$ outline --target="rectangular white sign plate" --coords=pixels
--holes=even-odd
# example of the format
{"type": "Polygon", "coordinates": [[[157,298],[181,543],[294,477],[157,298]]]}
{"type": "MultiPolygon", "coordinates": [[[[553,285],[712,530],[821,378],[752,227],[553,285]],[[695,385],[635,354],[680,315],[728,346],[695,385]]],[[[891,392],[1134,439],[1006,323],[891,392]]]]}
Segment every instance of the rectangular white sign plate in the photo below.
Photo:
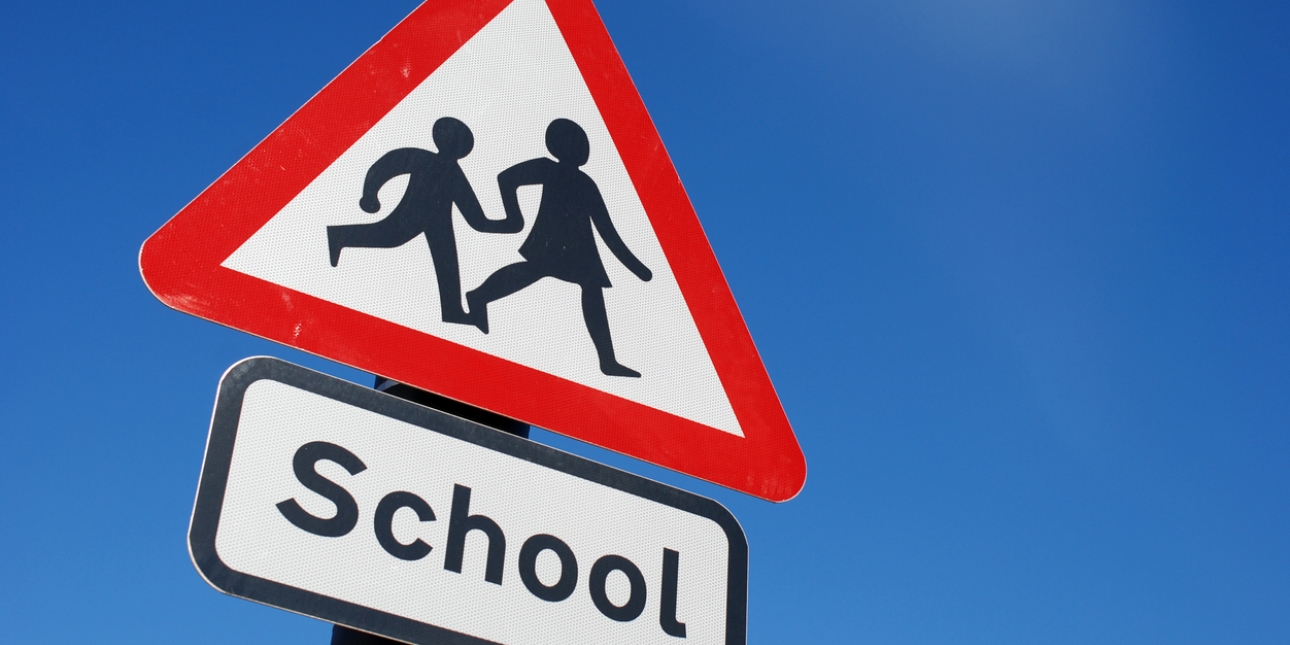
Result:
{"type": "Polygon", "coordinates": [[[272,358],[252,358],[232,366],[221,381],[189,535],[190,554],[207,582],[229,594],[412,644],[561,644],[649,643],[742,645],[746,640],[747,540],[733,515],[716,502],[511,435],[272,358]]]}

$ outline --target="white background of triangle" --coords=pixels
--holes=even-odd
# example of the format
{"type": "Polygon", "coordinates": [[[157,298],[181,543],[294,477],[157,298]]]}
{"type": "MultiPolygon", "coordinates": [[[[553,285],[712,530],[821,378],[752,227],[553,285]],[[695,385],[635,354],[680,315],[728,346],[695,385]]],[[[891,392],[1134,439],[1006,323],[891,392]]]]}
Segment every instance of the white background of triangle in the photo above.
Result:
{"type": "MultiPolygon", "coordinates": [[[[228,268],[740,436],[740,427],[642,205],[581,74],[543,0],[516,0],[460,49],[222,264],[228,268]],[[381,212],[368,215],[357,206],[368,167],[388,151],[406,146],[435,151],[430,125],[444,115],[463,120],[475,134],[475,149],[460,162],[488,217],[499,220],[504,213],[496,181],[497,173],[524,160],[545,156],[544,132],[551,119],[568,117],[583,126],[591,142],[591,158],[583,170],[597,182],[616,227],[628,247],[655,275],[647,284],[637,279],[598,241],[600,254],[614,287],[604,291],[618,361],[642,373],[639,379],[602,375],[582,318],[578,286],[549,278],[489,306],[490,333],[442,321],[430,251],[421,235],[397,249],[346,248],[336,269],[329,265],[326,226],[379,221],[398,204],[408,178],[394,178],[380,192],[381,212]]],[[[526,229],[515,236],[474,232],[453,208],[463,293],[475,288],[497,268],[523,260],[517,251],[531,227],[542,189],[536,186],[519,191],[526,229]]]]}

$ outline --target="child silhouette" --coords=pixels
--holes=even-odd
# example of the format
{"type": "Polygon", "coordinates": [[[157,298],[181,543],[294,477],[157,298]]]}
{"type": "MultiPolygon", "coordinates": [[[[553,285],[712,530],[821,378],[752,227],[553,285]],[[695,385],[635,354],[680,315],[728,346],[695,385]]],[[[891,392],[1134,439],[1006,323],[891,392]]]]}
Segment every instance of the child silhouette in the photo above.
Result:
{"type": "Polygon", "coordinates": [[[424,235],[429,246],[436,275],[443,322],[474,324],[462,308],[458,258],[452,219],[452,204],[456,204],[470,226],[480,232],[515,233],[522,229],[522,221],[490,220],[486,218],[474,192],[457,161],[471,153],[474,145],[473,133],[462,121],[446,116],[436,121],[432,128],[432,136],[439,153],[416,148],[400,148],[387,153],[368,169],[359,205],[367,213],[377,213],[381,207],[377,193],[388,180],[405,173],[410,175],[407,187],[399,204],[383,220],[367,224],[327,226],[331,266],[336,267],[342,250],[347,247],[386,248],[399,247],[419,235],[424,235]]]}
{"type": "Polygon", "coordinates": [[[531,231],[519,250],[525,261],[503,267],[495,272],[479,287],[466,295],[472,321],[484,334],[489,332],[487,304],[518,292],[546,276],[580,285],[584,321],[597,352],[602,373],[612,376],[639,377],[640,373],[618,363],[613,350],[603,291],[612,286],[599,255],[592,229],[593,225],[606,245],[622,264],[643,281],[649,281],[653,274],[625,245],[614,226],[595,181],[579,169],[589,159],[589,141],[583,129],[570,119],[555,119],[547,128],[545,138],[548,150],[558,161],[539,158],[520,163],[502,172],[498,179],[506,214],[505,222],[523,223],[517,195],[518,186],[541,184],[542,188],[540,204],[531,231]]]}

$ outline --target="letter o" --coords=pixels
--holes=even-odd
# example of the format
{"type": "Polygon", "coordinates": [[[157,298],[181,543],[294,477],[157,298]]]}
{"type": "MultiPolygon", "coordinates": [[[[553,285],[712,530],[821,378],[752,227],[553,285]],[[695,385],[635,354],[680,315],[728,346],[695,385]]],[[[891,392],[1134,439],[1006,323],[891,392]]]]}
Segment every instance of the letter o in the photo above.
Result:
{"type": "Polygon", "coordinates": [[[603,615],[615,621],[626,622],[632,621],[642,613],[646,603],[646,584],[642,573],[630,560],[618,555],[606,555],[597,560],[593,565],[589,578],[589,590],[594,604],[603,615]],[[630,595],[628,601],[621,607],[614,605],[609,599],[606,592],[607,577],[614,569],[623,572],[630,582],[630,595]]]}
{"type": "Polygon", "coordinates": [[[518,563],[520,576],[525,586],[532,594],[540,599],[551,602],[558,602],[567,599],[575,590],[578,572],[576,559],[570,547],[556,537],[546,534],[540,534],[530,537],[521,547],[518,563]],[[536,574],[536,561],[539,554],[547,549],[557,555],[561,564],[561,572],[559,580],[549,587],[543,584],[536,574]]]}

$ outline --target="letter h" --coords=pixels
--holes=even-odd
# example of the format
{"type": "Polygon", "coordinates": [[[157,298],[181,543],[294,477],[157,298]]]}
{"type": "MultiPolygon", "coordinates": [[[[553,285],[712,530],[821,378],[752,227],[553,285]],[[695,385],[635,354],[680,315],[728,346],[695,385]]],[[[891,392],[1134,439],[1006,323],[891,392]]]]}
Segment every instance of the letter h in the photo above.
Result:
{"type": "Polygon", "coordinates": [[[455,483],[454,488],[446,548],[444,570],[461,573],[467,534],[475,529],[481,531],[488,537],[488,546],[485,581],[500,585],[502,581],[505,549],[505,537],[501,529],[495,521],[485,515],[469,515],[469,508],[472,489],[455,483]]]}

